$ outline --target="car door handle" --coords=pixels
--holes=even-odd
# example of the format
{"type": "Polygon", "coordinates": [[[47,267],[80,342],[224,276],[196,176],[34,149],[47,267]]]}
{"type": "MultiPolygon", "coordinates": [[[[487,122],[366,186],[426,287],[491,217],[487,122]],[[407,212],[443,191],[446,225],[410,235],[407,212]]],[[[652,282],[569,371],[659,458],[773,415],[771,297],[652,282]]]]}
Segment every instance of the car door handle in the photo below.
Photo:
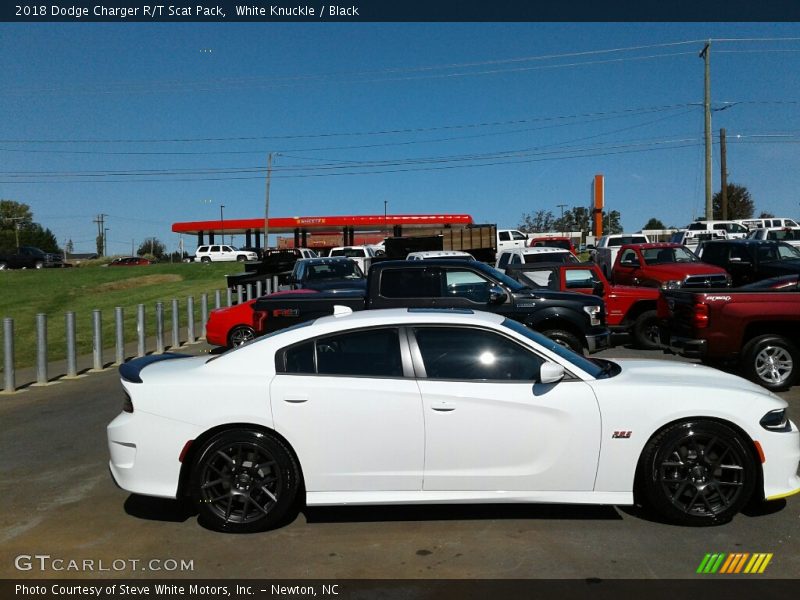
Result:
{"type": "Polygon", "coordinates": [[[290,403],[301,403],[305,402],[309,399],[307,395],[289,395],[284,397],[284,401],[290,403]]]}
{"type": "Polygon", "coordinates": [[[456,407],[452,403],[442,402],[434,402],[431,406],[433,410],[440,412],[449,412],[454,411],[456,407]]]}

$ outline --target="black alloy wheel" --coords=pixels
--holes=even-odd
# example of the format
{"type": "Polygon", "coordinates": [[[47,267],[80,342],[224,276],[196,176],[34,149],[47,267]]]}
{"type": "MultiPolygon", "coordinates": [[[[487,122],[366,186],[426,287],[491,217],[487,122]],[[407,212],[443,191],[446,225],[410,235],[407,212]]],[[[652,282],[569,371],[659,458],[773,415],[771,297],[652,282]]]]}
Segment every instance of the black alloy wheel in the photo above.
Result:
{"type": "Polygon", "coordinates": [[[688,525],[707,525],[727,522],[746,504],[753,492],[757,477],[755,460],[738,433],[726,425],[712,421],[681,422],[668,428],[650,440],[643,453],[646,492],[652,506],[667,520],[688,525]]]}
{"type": "Polygon", "coordinates": [[[292,505],[297,494],[299,479],[299,469],[292,455],[278,439],[269,434],[253,430],[235,430],[221,433],[206,445],[194,465],[192,491],[201,518],[211,527],[217,530],[240,533],[262,531],[276,525],[292,505]]]}

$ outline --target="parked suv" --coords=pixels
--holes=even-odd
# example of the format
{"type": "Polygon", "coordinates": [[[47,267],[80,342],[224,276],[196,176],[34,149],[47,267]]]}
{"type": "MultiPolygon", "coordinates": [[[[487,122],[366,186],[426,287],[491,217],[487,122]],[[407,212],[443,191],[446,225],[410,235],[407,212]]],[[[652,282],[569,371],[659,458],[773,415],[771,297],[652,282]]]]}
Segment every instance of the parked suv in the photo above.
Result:
{"type": "Polygon", "coordinates": [[[238,250],[236,247],[227,245],[205,245],[198,247],[195,253],[196,260],[203,262],[228,262],[237,261],[241,262],[258,260],[258,255],[252,251],[238,250]]]}
{"type": "Polygon", "coordinates": [[[686,226],[685,230],[695,232],[711,232],[715,231],[724,232],[726,237],[732,239],[743,238],[747,236],[748,228],[740,223],[732,221],[696,221],[686,226]]]}
{"type": "Polygon", "coordinates": [[[0,270],[11,269],[24,269],[59,268],[64,266],[62,258],[60,254],[52,253],[46,253],[38,248],[27,246],[23,246],[18,248],[16,252],[12,252],[7,254],[0,250],[0,270]]]}

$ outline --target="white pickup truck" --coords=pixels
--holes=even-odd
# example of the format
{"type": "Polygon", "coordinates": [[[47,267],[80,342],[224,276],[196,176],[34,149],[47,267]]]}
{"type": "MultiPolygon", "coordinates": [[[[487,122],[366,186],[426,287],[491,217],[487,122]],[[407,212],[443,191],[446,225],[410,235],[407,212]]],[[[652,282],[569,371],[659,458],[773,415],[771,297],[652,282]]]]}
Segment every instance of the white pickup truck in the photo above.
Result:
{"type": "Polygon", "coordinates": [[[341,256],[349,258],[356,262],[364,274],[367,274],[373,260],[378,255],[372,246],[345,246],[343,247],[336,247],[332,248],[329,254],[330,257],[341,256]]]}
{"type": "Polygon", "coordinates": [[[594,249],[591,252],[591,258],[601,269],[607,280],[611,278],[612,269],[620,246],[628,244],[649,243],[650,241],[646,235],[640,234],[609,234],[598,239],[594,249]]]}

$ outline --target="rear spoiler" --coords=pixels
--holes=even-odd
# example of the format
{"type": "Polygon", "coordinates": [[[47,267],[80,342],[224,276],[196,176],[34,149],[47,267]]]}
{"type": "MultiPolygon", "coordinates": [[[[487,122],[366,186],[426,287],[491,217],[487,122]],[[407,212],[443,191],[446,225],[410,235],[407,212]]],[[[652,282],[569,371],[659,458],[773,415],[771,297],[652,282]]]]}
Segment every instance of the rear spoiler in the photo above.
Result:
{"type": "Polygon", "coordinates": [[[165,360],[180,358],[188,358],[192,355],[167,352],[167,353],[151,355],[135,359],[120,365],[119,370],[120,376],[126,381],[133,383],[143,383],[140,374],[143,369],[151,364],[165,360]]]}

